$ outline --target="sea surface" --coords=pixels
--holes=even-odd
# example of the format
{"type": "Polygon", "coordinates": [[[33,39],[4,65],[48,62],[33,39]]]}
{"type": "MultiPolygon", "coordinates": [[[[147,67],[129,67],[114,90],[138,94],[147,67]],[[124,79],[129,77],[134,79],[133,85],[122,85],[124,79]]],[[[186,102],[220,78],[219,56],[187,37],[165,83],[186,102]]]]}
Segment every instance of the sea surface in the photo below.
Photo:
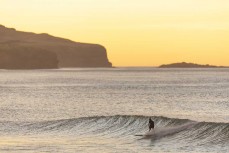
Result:
{"type": "Polygon", "coordinates": [[[103,153],[149,153],[153,152],[164,153],[225,153],[229,152],[229,69],[224,68],[218,69],[170,69],[148,68],[97,68],[95,69],[70,69],[48,70],[0,70],[0,153],[34,153],[38,152],[47,153],[74,153],[78,152],[103,153]],[[148,133],[148,120],[150,116],[155,122],[155,129],[148,133]],[[150,134],[149,136],[134,136],[139,134],[150,134]]]}

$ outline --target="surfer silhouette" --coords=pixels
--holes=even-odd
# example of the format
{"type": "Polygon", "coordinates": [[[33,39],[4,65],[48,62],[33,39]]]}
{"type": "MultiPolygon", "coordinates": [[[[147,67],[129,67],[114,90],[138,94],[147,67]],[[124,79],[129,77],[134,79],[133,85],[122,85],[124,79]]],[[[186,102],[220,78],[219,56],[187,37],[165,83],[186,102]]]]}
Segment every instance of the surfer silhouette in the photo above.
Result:
{"type": "Polygon", "coordinates": [[[149,124],[148,122],[149,130],[150,132],[152,128],[153,130],[154,128],[154,122],[150,117],[149,119],[149,124]]]}

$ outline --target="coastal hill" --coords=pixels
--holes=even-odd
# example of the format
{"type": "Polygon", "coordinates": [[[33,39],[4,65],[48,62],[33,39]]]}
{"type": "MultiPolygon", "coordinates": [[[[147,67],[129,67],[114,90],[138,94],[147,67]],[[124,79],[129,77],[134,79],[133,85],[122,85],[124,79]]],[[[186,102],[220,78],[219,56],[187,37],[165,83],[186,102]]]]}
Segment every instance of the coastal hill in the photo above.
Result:
{"type": "Polygon", "coordinates": [[[159,66],[159,68],[227,68],[222,66],[216,66],[210,65],[206,64],[208,65],[202,65],[193,63],[189,63],[183,62],[182,63],[178,63],[166,64],[159,66]]]}
{"type": "Polygon", "coordinates": [[[7,28],[4,26],[0,25],[0,69],[23,69],[60,68],[85,67],[112,67],[112,64],[108,61],[106,49],[102,46],[97,44],[91,44],[75,42],[70,40],[52,36],[48,34],[34,34],[36,33],[18,31],[12,28],[7,28]]]}

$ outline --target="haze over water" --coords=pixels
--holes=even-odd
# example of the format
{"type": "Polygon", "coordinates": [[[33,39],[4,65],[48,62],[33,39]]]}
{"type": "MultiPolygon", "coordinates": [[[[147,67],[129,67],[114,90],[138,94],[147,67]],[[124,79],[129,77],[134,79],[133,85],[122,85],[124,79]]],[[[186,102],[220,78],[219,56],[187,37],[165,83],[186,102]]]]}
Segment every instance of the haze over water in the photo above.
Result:
{"type": "Polygon", "coordinates": [[[49,70],[14,71],[0,70],[0,110],[1,114],[0,123],[0,152],[117,152],[202,152],[229,152],[229,136],[229,69],[169,69],[147,68],[117,68],[113,69],[71,69],[49,70]],[[148,129],[147,125],[149,117],[152,117],[156,124],[155,135],[153,138],[141,140],[133,135],[138,134],[144,134],[148,129]]]}

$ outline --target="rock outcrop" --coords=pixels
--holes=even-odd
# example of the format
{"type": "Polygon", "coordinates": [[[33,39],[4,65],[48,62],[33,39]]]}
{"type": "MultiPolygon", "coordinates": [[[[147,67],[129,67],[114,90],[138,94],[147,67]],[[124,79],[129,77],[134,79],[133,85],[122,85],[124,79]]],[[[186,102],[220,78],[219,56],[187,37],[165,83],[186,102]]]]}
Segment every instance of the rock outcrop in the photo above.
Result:
{"type": "Polygon", "coordinates": [[[21,68],[29,68],[33,69],[38,68],[55,68],[86,67],[112,67],[112,64],[108,60],[106,50],[103,46],[95,44],[80,43],[76,42],[70,40],[52,36],[48,34],[38,34],[27,32],[16,31],[15,29],[11,28],[7,28],[0,25],[0,62],[0,68],[11,68],[9,67],[15,68],[16,65],[21,68]]]}

